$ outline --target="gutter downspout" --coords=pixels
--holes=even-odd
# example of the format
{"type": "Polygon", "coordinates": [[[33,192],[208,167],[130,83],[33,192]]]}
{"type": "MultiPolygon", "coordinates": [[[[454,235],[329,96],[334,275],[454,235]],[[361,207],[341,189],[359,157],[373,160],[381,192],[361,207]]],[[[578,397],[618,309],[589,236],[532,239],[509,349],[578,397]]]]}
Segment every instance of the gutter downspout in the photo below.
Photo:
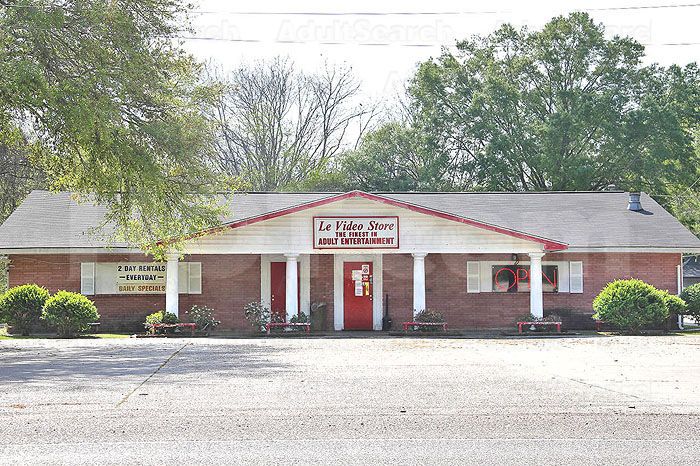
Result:
{"type": "MultiPolygon", "coordinates": [[[[683,289],[683,265],[684,259],[682,254],[681,256],[681,264],[677,266],[677,280],[678,286],[677,284],[678,295],[680,295],[683,289]]],[[[677,325],[679,330],[684,330],[683,323],[683,315],[678,313],[677,318],[677,325]]]]}

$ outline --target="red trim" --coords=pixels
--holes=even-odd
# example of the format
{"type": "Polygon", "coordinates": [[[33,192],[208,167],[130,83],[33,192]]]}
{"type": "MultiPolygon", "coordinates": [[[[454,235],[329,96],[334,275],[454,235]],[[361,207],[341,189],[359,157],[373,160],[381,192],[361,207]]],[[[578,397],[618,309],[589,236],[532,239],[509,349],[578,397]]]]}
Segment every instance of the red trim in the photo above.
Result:
{"type": "MultiPolygon", "coordinates": [[[[469,225],[514,237],[543,244],[546,250],[555,251],[569,249],[567,244],[517,231],[489,224],[443,212],[365,192],[355,190],[306,203],[234,222],[206,230],[184,237],[185,240],[191,239],[230,228],[237,228],[257,223],[263,221],[321,206],[346,199],[358,197],[417,212],[469,225]]],[[[166,244],[172,241],[165,241],[158,244],[166,244]]]]}
{"type": "Polygon", "coordinates": [[[326,249],[400,249],[400,227],[399,216],[386,216],[359,215],[355,216],[312,216],[313,240],[313,249],[325,250],[326,249]],[[317,218],[330,219],[344,219],[359,218],[386,219],[388,218],[396,220],[396,246],[377,246],[347,247],[316,247],[316,233],[315,222],[317,218]]]}

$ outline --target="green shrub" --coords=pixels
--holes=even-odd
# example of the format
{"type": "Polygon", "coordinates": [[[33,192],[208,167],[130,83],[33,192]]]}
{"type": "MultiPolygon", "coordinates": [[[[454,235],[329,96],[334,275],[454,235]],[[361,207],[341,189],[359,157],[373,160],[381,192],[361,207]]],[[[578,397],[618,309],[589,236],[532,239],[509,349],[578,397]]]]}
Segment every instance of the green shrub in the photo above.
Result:
{"type": "Polygon", "coordinates": [[[4,321],[14,327],[16,333],[23,335],[28,335],[33,323],[37,322],[41,316],[42,310],[46,302],[49,297],[49,293],[46,289],[34,284],[28,284],[11,288],[0,297],[0,321],[4,321]]]}
{"type": "Polygon", "coordinates": [[[68,338],[89,329],[89,323],[99,320],[99,315],[93,302],[81,294],[65,291],[59,291],[46,301],[41,317],[45,321],[56,330],[59,336],[68,338]]]}
{"type": "MultiPolygon", "coordinates": [[[[441,313],[430,309],[426,309],[417,313],[414,318],[414,321],[418,322],[431,323],[441,323],[445,322],[444,318],[441,313]]],[[[425,332],[437,332],[442,331],[442,328],[437,326],[424,326],[420,327],[420,331],[425,332]]]]}
{"type": "Polygon", "coordinates": [[[418,312],[415,316],[414,321],[418,322],[433,323],[441,323],[445,322],[444,318],[442,314],[433,310],[428,309],[418,312]]]}
{"type": "Polygon", "coordinates": [[[246,319],[256,331],[264,331],[267,323],[270,322],[271,316],[270,310],[260,302],[252,302],[244,305],[244,314],[246,319]]]}
{"type": "Polygon", "coordinates": [[[693,316],[696,320],[700,319],[700,283],[693,285],[688,287],[683,290],[680,296],[685,302],[687,306],[685,314],[693,316]]]}
{"type": "Polygon", "coordinates": [[[607,285],[593,301],[594,318],[605,321],[626,333],[638,333],[643,327],[651,325],[660,325],[669,315],[667,301],[664,294],[651,285],[636,279],[629,280],[617,280],[607,285]]]}
{"type": "Polygon", "coordinates": [[[309,315],[308,317],[304,312],[300,312],[299,314],[294,316],[290,319],[290,323],[310,323],[309,315]]]}
{"type": "Polygon", "coordinates": [[[180,322],[179,318],[173,313],[168,312],[164,311],[158,311],[147,316],[145,324],[159,324],[163,323],[168,324],[174,324],[180,322]]]}
{"type": "Polygon", "coordinates": [[[189,317],[190,321],[196,324],[198,329],[203,330],[211,330],[215,327],[220,324],[220,321],[214,319],[214,310],[205,306],[193,305],[189,311],[186,311],[189,317]]]}
{"type": "Polygon", "coordinates": [[[660,290],[669,311],[669,314],[683,315],[687,313],[688,306],[684,300],[680,297],[672,294],[664,290],[660,290]]]}

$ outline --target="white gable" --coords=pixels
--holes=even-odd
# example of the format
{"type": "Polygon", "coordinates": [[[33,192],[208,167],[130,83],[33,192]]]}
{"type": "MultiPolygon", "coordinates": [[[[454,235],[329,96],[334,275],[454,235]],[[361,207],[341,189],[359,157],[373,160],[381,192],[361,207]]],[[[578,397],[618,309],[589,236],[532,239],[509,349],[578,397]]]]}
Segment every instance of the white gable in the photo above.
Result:
{"type": "Polygon", "coordinates": [[[335,202],[247,225],[188,241],[186,248],[187,253],[251,253],[255,254],[314,253],[367,253],[371,252],[394,253],[428,252],[433,253],[475,253],[502,252],[523,253],[543,250],[542,244],[517,238],[512,236],[406,209],[389,205],[376,201],[356,197],[335,202]],[[396,249],[313,249],[313,220],[314,216],[398,216],[400,248],[396,249]]]}

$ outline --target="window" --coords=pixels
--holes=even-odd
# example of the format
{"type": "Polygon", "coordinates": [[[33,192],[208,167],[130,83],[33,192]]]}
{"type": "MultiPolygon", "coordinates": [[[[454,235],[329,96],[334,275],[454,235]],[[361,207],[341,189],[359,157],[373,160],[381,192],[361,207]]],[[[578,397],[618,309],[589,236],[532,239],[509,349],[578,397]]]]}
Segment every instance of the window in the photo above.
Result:
{"type": "MultiPolygon", "coordinates": [[[[493,265],[491,270],[492,288],[492,292],[530,292],[530,269],[529,265],[493,265]]],[[[542,284],[543,292],[555,293],[559,291],[558,280],[559,282],[559,271],[557,265],[542,265],[542,284]]]]}
{"type": "Polygon", "coordinates": [[[86,295],[95,295],[95,263],[81,263],[81,294],[86,295]]]}

